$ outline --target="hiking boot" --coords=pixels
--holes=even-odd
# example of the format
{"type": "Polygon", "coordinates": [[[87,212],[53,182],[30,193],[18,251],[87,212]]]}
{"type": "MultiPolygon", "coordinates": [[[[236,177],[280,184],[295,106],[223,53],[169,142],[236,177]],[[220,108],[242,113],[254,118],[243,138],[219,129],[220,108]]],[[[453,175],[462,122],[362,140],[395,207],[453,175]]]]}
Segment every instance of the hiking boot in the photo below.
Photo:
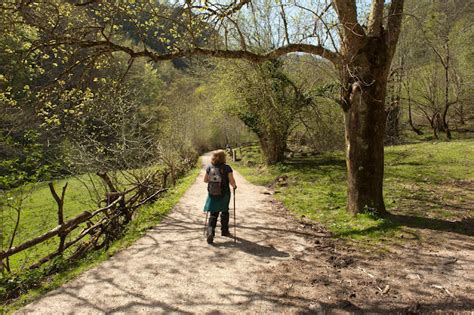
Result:
{"type": "Polygon", "coordinates": [[[207,234],[207,239],[206,239],[208,244],[213,244],[213,243],[215,232],[214,228],[210,227],[208,227],[207,234]]]}
{"type": "Polygon", "coordinates": [[[215,234],[215,230],[217,223],[219,213],[218,212],[212,213],[211,211],[209,218],[207,232],[206,237],[207,235],[207,242],[208,244],[212,244],[214,239],[215,234]]]}
{"type": "Polygon", "coordinates": [[[222,236],[228,236],[230,235],[229,228],[229,212],[222,212],[221,215],[221,226],[222,236]]]}
{"type": "Polygon", "coordinates": [[[230,230],[222,230],[221,232],[221,236],[228,237],[233,237],[233,235],[228,231],[230,230]]]}

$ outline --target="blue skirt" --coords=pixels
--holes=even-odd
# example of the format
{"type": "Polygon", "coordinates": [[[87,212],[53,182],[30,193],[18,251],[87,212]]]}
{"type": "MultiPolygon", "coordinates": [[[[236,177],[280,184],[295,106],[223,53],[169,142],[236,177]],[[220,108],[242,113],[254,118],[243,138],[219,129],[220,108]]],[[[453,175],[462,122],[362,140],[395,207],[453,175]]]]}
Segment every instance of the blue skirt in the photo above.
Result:
{"type": "Polygon", "coordinates": [[[208,194],[204,207],[203,211],[216,212],[228,212],[231,195],[230,191],[219,197],[212,197],[208,194]]]}

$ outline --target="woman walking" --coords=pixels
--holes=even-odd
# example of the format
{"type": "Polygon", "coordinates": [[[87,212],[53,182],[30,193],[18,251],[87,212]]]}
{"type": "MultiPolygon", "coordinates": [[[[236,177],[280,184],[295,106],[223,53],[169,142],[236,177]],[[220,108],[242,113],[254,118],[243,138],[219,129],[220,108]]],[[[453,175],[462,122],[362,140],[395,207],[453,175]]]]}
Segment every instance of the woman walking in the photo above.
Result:
{"type": "Polygon", "coordinates": [[[204,176],[204,182],[208,184],[208,196],[204,207],[204,211],[210,212],[207,231],[206,230],[207,242],[211,245],[213,242],[218,218],[220,213],[221,219],[221,236],[232,237],[232,236],[229,230],[229,206],[231,195],[229,184],[233,187],[234,191],[237,187],[233,174],[232,168],[226,164],[226,155],[224,150],[217,150],[212,153],[211,164],[207,166],[205,175],[204,176]]]}

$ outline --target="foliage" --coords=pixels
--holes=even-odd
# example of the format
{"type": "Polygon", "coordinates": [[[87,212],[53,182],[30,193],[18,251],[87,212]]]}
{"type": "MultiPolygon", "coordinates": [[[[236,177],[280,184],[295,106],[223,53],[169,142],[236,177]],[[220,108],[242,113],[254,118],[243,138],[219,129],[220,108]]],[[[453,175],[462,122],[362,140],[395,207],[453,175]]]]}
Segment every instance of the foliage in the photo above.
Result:
{"type": "Polygon", "coordinates": [[[296,118],[303,108],[309,105],[312,100],[284,73],[282,61],[272,60],[256,66],[246,63],[224,64],[217,74],[220,90],[215,96],[222,98],[221,102],[227,103],[227,110],[236,116],[252,131],[256,134],[261,144],[267,164],[272,164],[282,160],[288,136],[295,124],[296,118]]]}
{"type": "Polygon", "coordinates": [[[321,60],[310,56],[299,56],[285,59],[285,71],[288,75],[300,88],[303,92],[309,96],[312,100],[309,105],[304,107],[298,114],[296,122],[297,124],[290,135],[290,148],[294,150],[299,150],[304,149],[315,152],[325,152],[344,149],[344,114],[340,110],[340,106],[338,102],[340,96],[339,94],[341,87],[337,79],[337,75],[333,66],[327,62],[321,60]]]}
{"type": "Polygon", "coordinates": [[[474,104],[472,100],[472,67],[473,63],[468,61],[472,56],[471,40],[474,35],[474,30],[470,24],[474,10],[472,3],[460,1],[421,1],[416,4],[408,3],[408,11],[412,13],[404,19],[404,30],[393,69],[401,72],[403,88],[401,92],[402,104],[406,118],[408,109],[412,117],[412,129],[431,130],[433,137],[440,137],[439,133],[454,130],[470,130],[474,109],[474,104]]]}
{"type": "Polygon", "coordinates": [[[29,182],[42,181],[52,178],[60,167],[57,162],[48,162],[44,146],[38,141],[39,135],[36,130],[26,129],[22,135],[22,138],[16,139],[12,136],[5,136],[0,140],[4,145],[8,146],[8,157],[3,157],[0,161],[0,189],[5,189],[17,186],[25,181],[29,182]]]}
{"type": "Polygon", "coordinates": [[[222,105],[223,100],[215,97],[217,82],[210,80],[208,74],[213,72],[213,64],[209,62],[196,63],[192,67],[192,71],[179,71],[167,64],[160,65],[160,76],[166,85],[165,90],[160,99],[165,117],[165,121],[161,126],[164,135],[163,139],[165,144],[172,140],[184,146],[192,146],[197,152],[202,153],[218,148],[222,148],[228,143],[234,145],[254,139],[250,133],[240,121],[226,112],[222,105]]]}

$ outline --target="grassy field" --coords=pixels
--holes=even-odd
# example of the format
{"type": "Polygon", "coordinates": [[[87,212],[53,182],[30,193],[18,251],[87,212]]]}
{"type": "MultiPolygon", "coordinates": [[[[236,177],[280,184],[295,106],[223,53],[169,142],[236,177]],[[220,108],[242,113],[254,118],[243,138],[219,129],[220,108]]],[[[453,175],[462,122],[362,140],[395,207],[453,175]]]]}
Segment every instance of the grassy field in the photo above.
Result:
{"type": "MultiPolygon", "coordinates": [[[[6,197],[7,203],[11,206],[3,205],[0,215],[4,237],[1,244],[4,249],[8,248],[17,217],[17,209],[20,209],[20,222],[16,236],[13,244],[14,246],[40,235],[56,226],[58,222],[57,213],[57,206],[51,194],[47,183],[40,183],[36,184],[30,184],[6,193],[6,197]]],[[[69,219],[86,210],[93,210],[97,208],[97,204],[91,199],[87,187],[81,182],[87,178],[71,178],[54,182],[56,190],[60,195],[62,186],[67,182],[68,186],[66,191],[65,198],[64,212],[65,220],[69,219]]],[[[29,261],[42,257],[55,249],[52,248],[58,244],[57,238],[53,238],[51,241],[37,245],[30,250],[25,251],[13,256],[10,261],[11,268],[16,269],[20,268],[29,261]]]]}
{"type": "MultiPolygon", "coordinates": [[[[3,234],[2,243],[2,248],[7,249],[10,243],[12,232],[15,226],[18,212],[20,208],[20,223],[13,244],[15,246],[42,234],[58,225],[57,210],[57,205],[51,193],[47,182],[33,184],[28,184],[6,193],[4,203],[0,210],[0,220],[3,234]]],[[[97,201],[104,198],[106,189],[101,179],[95,175],[82,175],[56,181],[54,185],[57,193],[61,194],[62,187],[67,183],[64,206],[64,219],[68,220],[87,210],[92,211],[99,208],[97,201]]],[[[59,245],[59,241],[56,237],[11,257],[10,266],[13,271],[28,266],[30,262],[43,257],[52,252],[59,245]]],[[[124,183],[130,182],[127,178],[130,174],[140,172],[149,171],[149,169],[118,173],[116,174],[117,182],[124,183]]],[[[68,239],[73,238],[80,230],[70,232],[68,239]]],[[[126,187],[118,187],[119,191],[126,187]]]]}
{"type": "Polygon", "coordinates": [[[468,224],[468,220],[474,218],[474,139],[448,142],[424,143],[386,147],[385,152],[385,170],[384,195],[387,208],[395,216],[390,219],[379,219],[367,214],[361,214],[354,217],[345,212],[346,198],[346,171],[344,154],[340,152],[292,158],[283,163],[269,167],[262,166],[259,147],[247,147],[242,150],[242,161],[234,165],[248,180],[259,185],[272,186],[275,191],[275,198],[296,214],[320,222],[337,237],[345,237],[353,239],[382,240],[403,233],[402,227],[424,228],[437,226],[440,230],[461,229],[472,229],[468,224]],[[461,224],[452,224],[458,220],[461,224]]]}
{"type": "MultiPolygon", "coordinates": [[[[67,264],[63,266],[63,270],[52,275],[45,279],[41,277],[41,283],[39,283],[37,288],[22,295],[16,301],[12,301],[0,307],[0,314],[11,312],[30,302],[37,297],[48,291],[53,289],[70,280],[87,270],[107,259],[118,251],[127,247],[144,234],[148,230],[160,222],[164,215],[170,211],[193,182],[199,172],[198,168],[191,171],[184,177],[177,181],[177,185],[173,187],[154,203],[143,207],[138,210],[134,219],[128,226],[124,236],[120,239],[114,242],[109,248],[90,253],[85,257],[74,264],[67,264]]],[[[83,191],[82,195],[78,189],[76,196],[78,208],[84,209],[83,204],[88,198],[88,193],[83,191]]],[[[25,275],[26,277],[35,275],[25,275]]]]}

